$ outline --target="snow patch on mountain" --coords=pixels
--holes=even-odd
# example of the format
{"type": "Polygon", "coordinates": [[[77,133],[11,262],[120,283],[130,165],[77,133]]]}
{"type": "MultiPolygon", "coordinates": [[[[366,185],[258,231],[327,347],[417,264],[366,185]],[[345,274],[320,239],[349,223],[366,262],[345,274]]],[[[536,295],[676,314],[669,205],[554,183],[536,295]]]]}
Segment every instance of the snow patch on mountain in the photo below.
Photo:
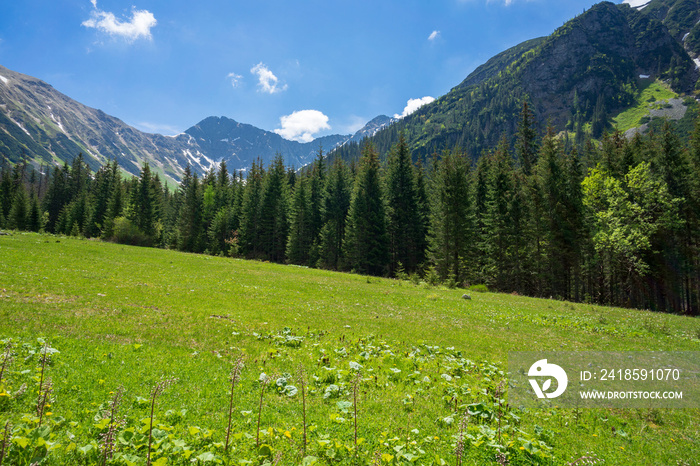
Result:
{"type": "Polygon", "coordinates": [[[7,85],[9,83],[9,79],[1,75],[0,76],[0,81],[1,81],[5,84],[7,85]]]}
{"type": "Polygon", "coordinates": [[[623,3],[626,4],[630,5],[630,7],[640,9],[640,10],[647,6],[651,1],[652,0],[624,0],[623,3]]]}
{"type": "Polygon", "coordinates": [[[27,129],[25,128],[23,124],[11,118],[10,119],[10,120],[22,129],[27,135],[31,136],[31,135],[27,129]]]}

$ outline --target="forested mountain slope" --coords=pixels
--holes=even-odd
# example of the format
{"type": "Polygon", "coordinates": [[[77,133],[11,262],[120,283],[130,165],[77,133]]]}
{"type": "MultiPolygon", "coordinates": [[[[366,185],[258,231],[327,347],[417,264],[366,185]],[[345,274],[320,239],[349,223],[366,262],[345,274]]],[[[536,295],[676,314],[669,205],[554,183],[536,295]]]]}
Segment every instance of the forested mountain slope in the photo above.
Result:
{"type": "MultiPolygon", "coordinates": [[[[548,121],[559,131],[566,128],[598,138],[608,126],[609,118],[632,104],[638,92],[640,75],[666,80],[677,91],[692,91],[697,76],[694,63],[681,44],[659,20],[648,14],[625,5],[602,2],[568,22],[547,38],[526,42],[495,57],[447,94],[379,133],[372,140],[380,153],[385,153],[398,139],[399,132],[403,131],[416,158],[424,158],[433,153],[457,146],[461,147],[475,160],[483,151],[494,147],[504,133],[512,143],[516,130],[517,116],[524,101],[529,101],[541,130],[548,121]]],[[[359,144],[338,149],[337,154],[346,159],[359,157],[359,144]]]]}

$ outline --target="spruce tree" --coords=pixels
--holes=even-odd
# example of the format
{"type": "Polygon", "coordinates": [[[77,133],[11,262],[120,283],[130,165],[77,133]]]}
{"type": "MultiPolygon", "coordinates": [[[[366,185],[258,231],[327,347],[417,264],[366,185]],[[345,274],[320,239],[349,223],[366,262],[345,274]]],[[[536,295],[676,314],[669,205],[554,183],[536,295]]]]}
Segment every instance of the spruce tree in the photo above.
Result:
{"type": "Polygon", "coordinates": [[[37,195],[33,192],[31,196],[29,210],[27,218],[27,230],[35,232],[39,232],[42,227],[42,213],[39,200],[37,195]]]}
{"type": "Polygon", "coordinates": [[[259,239],[263,258],[275,262],[284,262],[286,251],[289,230],[288,215],[288,190],[286,172],[281,154],[276,155],[266,175],[263,186],[260,207],[260,224],[259,239]]]}
{"type": "Polygon", "coordinates": [[[196,173],[183,180],[181,187],[181,203],[177,219],[177,246],[179,250],[193,252],[201,252],[203,249],[203,234],[201,189],[197,174],[196,173]]]}
{"type": "Polygon", "coordinates": [[[348,216],[344,246],[346,260],[349,268],[359,273],[374,275],[384,275],[388,268],[388,239],[386,231],[386,221],[383,196],[379,173],[379,157],[372,143],[367,143],[363,148],[359,171],[354,186],[348,216]]]}
{"type": "Polygon", "coordinates": [[[450,278],[457,283],[464,283],[468,280],[467,271],[467,261],[473,260],[471,256],[474,230],[473,225],[473,201],[470,192],[469,174],[470,168],[469,162],[463,151],[457,149],[445,152],[432,171],[432,185],[433,207],[431,214],[430,236],[429,240],[431,261],[436,268],[438,275],[444,280],[450,278]]]}
{"type": "Polygon", "coordinates": [[[529,107],[528,102],[525,100],[522,105],[516,138],[516,152],[521,166],[526,176],[530,176],[537,161],[538,146],[536,140],[537,136],[536,123],[534,114],[529,107]]]}
{"type": "Polygon", "coordinates": [[[315,265],[310,263],[310,252],[313,240],[312,233],[312,222],[313,210],[311,206],[310,198],[309,181],[307,177],[297,179],[292,199],[290,213],[290,228],[286,254],[289,262],[293,264],[304,265],[315,265]]]}
{"type": "Polygon", "coordinates": [[[389,154],[386,172],[386,181],[387,209],[388,219],[387,226],[390,248],[390,274],[394,275],[400,263],[406,272],[415,272],[420,264],[423,253],[421,249],[422,243],[422,234],[420,214],[418,207],[418,199],[415,184],[415,177],[407,143],[403,133],[400,133],[398,142],[392,149],[389,154]]]}
{"type": "Polygon", "coordinates": [[[511,262],[510,251],[512,242],[511,237],[512,231],[510,227],[511,217],[510,211],[513,186],[513,177],[512,159],[505,136],[501,140],[497,149],[492,155],[486,200],[486,223],[489,229],[482,234],[490,244],[485,261],[485,267],[490,273],[490,282],[494,284],[497,289],[506,290],[507,286],[512,283],[511,275],[515,265],[511,262]]]}
{"type": "Polygon", "coordinates": [[[417,249],[418,252],[417,261],[420,268],[425,264],[428,247],[428,236],[430,217],[430,203],[428,193],[428,189],[425,171],[419,157],[414,172],[414,181],[417,203],[417,213],[418,213],[416,229],[417,249]]]}
{"type": "Polygon", "coordinates": [[[312,247],[310,253],[310,260],[315,264],[319,258],[319,235],[324,223],[323,212],[323,196],[326,183],[326,162],[324,158],[323,148],[320,145],[316,158],[311,171],[310,196],[310,202],[312,211],[311,228],[310,234],[312,239],[312,247]]]}
{"type": "Polygon", "coordinates": [[[261,220],[260,208],[262,193],[262,187],[264,173],[261,160],[259,159],[252,163],[251,168],[248,174],[242,196],[240,216],[240,237],[241,253],[250,258],[259,258],[261,251],[260,242],[261,220]]]}
{"type": "Polygon", "coordinates": [[[29,209],[27,195],[25,187],[23,185],[19,185],[15,190],[15,192],[8,218],[8,226],[10,229],[23,230],[27,230],[27,224],[29,209]]]}
{"type": "Polygon", "coordinates": [[[45,228],[47,232],[56,233],[59,216],[61,212],[70,199],[68,185],[68,173],[70,169],[66,163],[65,165],[55,167],[51,172],[51,176],[48,188],[45,196],[43,200],[44,208],[48,214],[48,220],[45,228]]]}
{"type": "Polygon", "coordinates": [[[336,158],[329,173],[323,197],[324,224],[320,234],[320,265],[325,268],[336,269],[341,268],[342,249],[345,235],[347,215],[349,210],[351,194],[351,185],[348,170],[341,158],[336,158]]]}

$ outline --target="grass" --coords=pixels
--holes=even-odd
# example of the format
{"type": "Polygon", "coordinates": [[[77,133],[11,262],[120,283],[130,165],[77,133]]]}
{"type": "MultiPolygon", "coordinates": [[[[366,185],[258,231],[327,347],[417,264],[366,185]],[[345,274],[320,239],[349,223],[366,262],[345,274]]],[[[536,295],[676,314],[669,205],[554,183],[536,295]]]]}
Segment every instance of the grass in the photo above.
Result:
{"type": "Polygon", "coordinates": [[[636,105],[626,110],[613,118],[613,125],[619,130],[623,132],[636,127],[640,126],[642,118],[649,115],[649,111],[654,108],[662,108],[664,103],[667,103],[669,99],[676,98],[679,96],[674,92],[665,84],[658,80],[653,81],[647,80],[639,80],[640,92],[636,100],[636,105]]]}
{"type": "Polygon", "coordinates": [[[27,464],[39,455],[48,464],[102,464],[100,436],[110,430],[109,402],[122,385],[126,419],[111,464],[146,464],[152,389],[163,378],[178,378],[178,382],[158,396],[152,430],[152,464],[274,464],[395,464],[454,464],[457,440],[469,439],[459,460],[466,464],[494,464],[500,451],[513,464],[566,464],[591,454],[609,464],[694,464],[700,456],[699,410],[569,410],[552,408],[535,411],[504,410],[496,394],[509,351],[537,348],[543,350],[700,350],[700,322],[684,317],[483,292],[461,300],[463,292],[392,280],[265,263],[220,258],[36,234],[0,235],[0,338],[13,339],[15,356],[0,385],[0,429],[10,422],[14,430],[11,453],[27,464]],[[34,418],[42,345],[38,337],[60,352],[52,355],[46,371],[53,382],[53,395],[40,432],[34,418]],[[230,372],[240,356],[246,360],[232,398],[230,372]],[[307,373],[304,405],[296,387],[300,366],[307,373]],[[468,406],[479,412],[461,434],[462,415],[468,406]],[[230,402],[234,402],[230,447],[225,451],[230,402]],[[261,399],[261,376],[276,374],[261,399]],[[23,383],[30,387],[26,395],[13,397],[23,383]],[[260,415],[260,447],[256,447],[256,423],[260,415]],[[302,449],[302,432],[308,431],[308,444],[302,449]],[[356,392],[352,388],[358,372],[362,375],[356,392]]]}

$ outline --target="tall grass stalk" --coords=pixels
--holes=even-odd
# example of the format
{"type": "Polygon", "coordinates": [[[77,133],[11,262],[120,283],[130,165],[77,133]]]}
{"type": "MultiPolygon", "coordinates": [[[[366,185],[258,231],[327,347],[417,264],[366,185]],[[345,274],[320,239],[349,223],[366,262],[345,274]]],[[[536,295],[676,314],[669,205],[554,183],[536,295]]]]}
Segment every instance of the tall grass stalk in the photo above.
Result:
{"type": "Polygon", "coordinates": [[[240,378],[240,374],[242,370],[243,366],[244,359],[241,354],[236,360],[233,367],[230,377],[231,386],[230,387],[230,400],[228,414],[228,420],[225,447],[224,451],[228,451],[229,444],[232,425],[233,399],[234,401],[234,389],[240,378]]]}
{"type": "Polygon", "coordinates": [[[110,420],[107,432],[102,434],[103,454],[103,465],[106,466],[107,462],[113,455],[116,442],[116,434],[117,430],[125,421],[123,420],[117,421],[117,414],[123,397],[124,391],[123,386],[120,386],[115,393],[109,404],[110,414],[110,420]]]}
{"type": "Polygon", "coordinates": [[[354,419],[354,450],[355,463],[357,462],[358,452],[358,441],[357,428],[358,424],[357,417],[357,404],[359,384],[361,380],[361,374],[359,370],[353,384],[353,397],[354,419]]]}
{"type": "Polygon", "coordinates": [[[9,446],[11,441],[11,425],[8,419],[5,424],[4,431],[3,439],[0,445],[0,466],[2,466],[7,450],[9,450],[9,446]]]}
{"type": "Polygon", "coordinates": [[[151,466],[151,457],[152,435],[154,412],[155,402],[157,397],[166,389],[178,380],[174,378],[169,378],[167,379],[162,379],[159,383],[155,385],[152,391],[151,409],[150,414],[149,434],[148,439],[147,462],[147,466],[151,466]]]}
{"type": "Polygon", "coordinates": [[[261,384],[261,388],[258,415],[256,433],[256,448],[260,448],[260,432],[261,416],[263,401],[264,393],[267,386],[272,377],[263,374],[260,380],[261,384]]]}
{"type": "Polygon", "coordinates": [[[302,366],[300,364],[298,371],[299,375],[298,376],[301,390],[302,398],[302,408],[303,430],[303,436],[302,457],[306,457],[307,435],[306,409],[305,386],[306,385],[305,378],[305,373],[302,366]]]}
{"type": "Polygon", "coordinates": [[[3,377],[6,367],[8,367],[10,363],[11,365],[12,359],[12,353],[11,351],[12,347],[12,343],[11,341],[7,343],[3,360],[2,366],[0,369],[0,384],[2,381],[3,377]]]}
{"type": "Polygon", "coordinates": [[[42,394],[42,391],[46,392],[44,385],[44,380],[47,358],[48,342],[47,344],[45,341],[41,358],[41,368],[39,386],[37,404],[37,415],[39,418],[38,427],[40,427],[42,422],[44,409],[47,401],[46,393],[42,394]]]}

